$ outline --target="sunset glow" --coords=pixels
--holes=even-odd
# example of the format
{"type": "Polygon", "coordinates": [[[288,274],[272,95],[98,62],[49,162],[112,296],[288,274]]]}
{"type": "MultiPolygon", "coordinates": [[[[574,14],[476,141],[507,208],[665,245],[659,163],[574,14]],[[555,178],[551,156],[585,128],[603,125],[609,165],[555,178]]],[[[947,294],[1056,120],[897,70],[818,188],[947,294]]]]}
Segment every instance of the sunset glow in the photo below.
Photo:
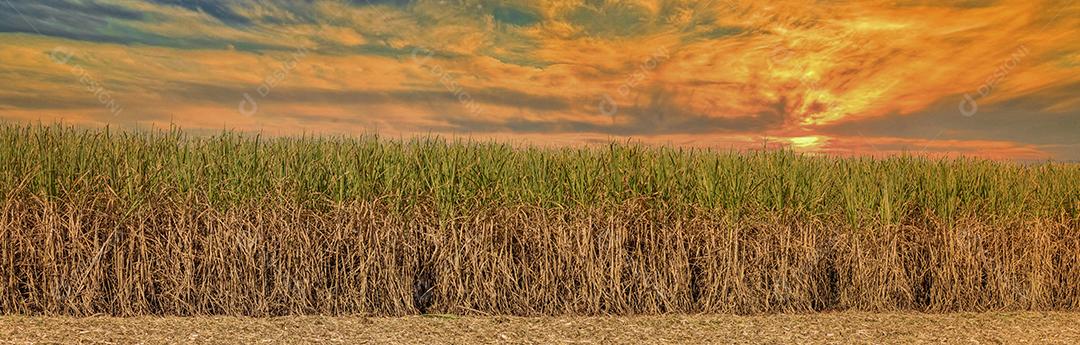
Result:
{"type": "Polygon", "coordinates": [[[19,1],[0,3],[0,119],[22,122],[53,121],[92,126],[168,126],[212,130],[225,128],[277,134],[327,133],[349,135],[376,132],[390,137],[431,134],[523,142],[541,145],[572,145],[630,139],[650,143],[726,149],[756,148],[773,143],[810,153],[884,155],[902,153],[1036,160],[1080,160],[1080,2],[1072,1],[601,1],[239,1],[19,1]]]}

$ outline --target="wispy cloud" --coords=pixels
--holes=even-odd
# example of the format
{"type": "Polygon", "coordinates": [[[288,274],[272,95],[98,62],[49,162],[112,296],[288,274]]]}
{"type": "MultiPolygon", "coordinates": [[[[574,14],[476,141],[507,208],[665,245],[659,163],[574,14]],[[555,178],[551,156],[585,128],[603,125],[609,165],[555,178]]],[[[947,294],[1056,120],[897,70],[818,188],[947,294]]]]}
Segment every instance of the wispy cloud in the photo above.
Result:
{"type": "Polygon", "coordinates": [[[199,1],[173,0],[132,1],[14,0],[0,7],[0,78],[14,82],[0,84],[0,118],[19,120],[55,119],[91,124],[172,121],[188,127],[324,131],[378,131],[400,134],[439,132],[501,138],[553,138],[569,143],[618,137],[696,145],[737,146],[769,140],[807,151],[838,153],[903,151],[907,146],[989,156],[1074,158],[1080,97],[1080,5],[1073,1],[902,1],[834,2],[774,1],[489,1],[485,0],[199,1]],[[124,111],[114,117],[66,66],[49,61],[49,52],[59,46],[79,52],[71,60],[107,89],[124,111]],[[957,103],[996,76],[1021,46],[1025,55],[1009,65],[1007,76],[993,79],[993,91],[979,96],[977,116],[964,117],[957,110],[957,103]],[[272,97],[259,98],[257,115],[245,116],[236,110],[239,100],[270,78],[275,81],[272,97]],[[618,94],[618,112],[603,112],[598,97],[618,94]],[[663,50],[663,61],[641,67],[663,50]],[[416,64],[415,51],[424,51],[424,63],[416,64]],[[272,78],[289,65],[286,78],[272,78]],[[304,47],[303,59],[295,59],[297,47],[304,47]]]}

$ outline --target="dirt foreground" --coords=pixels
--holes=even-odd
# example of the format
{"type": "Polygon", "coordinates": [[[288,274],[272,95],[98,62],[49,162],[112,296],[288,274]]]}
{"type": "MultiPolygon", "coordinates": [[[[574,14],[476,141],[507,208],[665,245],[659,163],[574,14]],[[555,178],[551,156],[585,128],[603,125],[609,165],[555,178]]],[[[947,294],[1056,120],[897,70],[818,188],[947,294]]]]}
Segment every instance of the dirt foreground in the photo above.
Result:
{"type": "Polygon", "coordinates": [[[369,343],[390,344],[451,344],[484,343],[528,344],[541,343],[606,344],[677,343],[942,343],[990,344],[1041,343],[1080,344],[1080,314],[1028,312],[1018,313],[894,314],[844,312],[799,315],[734,316],[730,315],[633,316],[629,317],[493,317],[415,316],[395,318],[347,317],[288,317],[266,318],[222,317],[137,317],[133,318],[93,317],[84,318],[52,317],[0,316],[0,344],[77,343],[127,344],[132,343],[155,344],[188,343],[231,344],[369,343]]]}

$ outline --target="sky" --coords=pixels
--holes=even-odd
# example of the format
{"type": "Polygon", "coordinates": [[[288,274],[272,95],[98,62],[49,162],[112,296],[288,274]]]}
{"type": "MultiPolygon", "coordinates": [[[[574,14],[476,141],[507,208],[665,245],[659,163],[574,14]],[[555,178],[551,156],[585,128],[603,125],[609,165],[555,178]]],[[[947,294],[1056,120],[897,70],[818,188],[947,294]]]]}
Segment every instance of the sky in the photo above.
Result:
{"type": "Polygon", "coordinates": [[[667,145],[737,150],[782,147],[813,154],[860,155],[919,154],[1025,160],[1080,160],[1080,0],[850,1],[754,1],[606,0],[498,1],[455,0],[215,1],[152,0],[144,1],[0,0],[0,121],[139,128],[177,126],[195,131],[230,129],[277,135],[321,134],[352,135],[376,133],[385,137],[431,135],[545,145],[582,145],[629,140],[667,145]]]}

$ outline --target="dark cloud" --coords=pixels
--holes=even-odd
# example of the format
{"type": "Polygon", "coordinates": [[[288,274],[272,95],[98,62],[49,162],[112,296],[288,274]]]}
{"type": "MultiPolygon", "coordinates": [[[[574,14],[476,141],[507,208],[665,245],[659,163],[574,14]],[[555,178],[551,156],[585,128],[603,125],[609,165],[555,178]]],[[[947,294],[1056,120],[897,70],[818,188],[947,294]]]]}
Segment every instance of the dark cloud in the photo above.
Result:
{"type": "Polygon", "coordinates": [[[1059,102],[1079,98],[1080,82],[1053,88],[995,104],[980,104],[977,112],[971,116],[964,116],[959,109],[960,102],[964,99],[962,95],[947,97],[924,111],[908,115],[894,114],[872,118],[839,122],[821,129],[824,133],[851,136],[859,135],[948,140],[994,140],[1043,145],[1070,144],[1080,144],[1080,113],[1076,110],[1054,112],[1047,109],[1059,102]]]}
{"type": "Polygon", "coordinates": [[[697,34],[687,36],[687,40],[702,39],[716,39],[728,37],[737,36],[748,31],[746,28],[731,26],[719,26],[697,34]]]}
{"type": "MultiPolygon", "coordinates": [[[[456,104],[460,101],[455,93],[441,88],[408,90],[366,91],[279,87],[272,89],[269,96],[258,98],[260,104],[264,103],[338,105],[376,105],[395,104],[428,105],[435,110],[445,109],[446,104],[456,104]]],[[[245,92],[255,96],[257,85],[246,87],[214,85],[184,82],[171,82],[160,88],[145,90],[190,103],[217,103],[234,108],[245,92]]],[[[472,99],[481,105],[491,105],[509,107],[518,107],[540,111],[566,111],[571,109],[571,103],[562,98],[542,95],[534,95],[503,88],[491,88],[487,89],[468,89],[463,91],[472,99]]]]}
{"type": "MultiPolygon", "coordinates": [[[[61,97],[56,97],[50,98],[48,102],[42,102],[41,98],[31,97],[24,95],[15,96],[13,95],[0,95],[0,106],[7,106],[13,109],[42,110],[83,109],[98,108],[103,106],[97,99],[93,99],[92,95],[81,98],[61,97]]],[[[71,88],[81,88],[81,85],[73,84],[71,88]]]]}
{"type": "MultiPolygon", "coordinates": [[[[756,114],[737,116],[715,116],[699,113],[681,106],[672,101],[673,93],[663,90],[655,90],[649,96],[649,101],[642,105],[620,107],[611,117],[611,122],[605,123],[565,119],[541,120],[514,118],[503,120],[494,120],[459,116],[451,118],[447,121],[459,131],[478,132],[546,133],[592,133],[622,136],[680,134],[696,134],[757,132],[778,128],[785,120],[787,103],[783,98],[756,114]]],[[[583,100],[582,104],[600,104],[600,99],[594,100],[583,100]]],[[[597,107],[590,107],[585,110],[598,111],[597,107]]]]}
{"type": "Polygon", "coordinates": [[[348,0],[350,4],[358,6],[390,5],[391,6],[404,7],[415,1],[411,0],[348,0]]]}
{"type": "Polygon", "coordinates": [[[62,0],[5,0],[0,8],[0,13],[8,13],[21,14],[31,18],[38,18],[43,19],[66,13],[68,15],[102,19],[107,18],[127,20],[141,20],[145,17],[141,12],[117,5],[105,3],[62,0]]]}
{"type": "Polygon", "coordinates": [[[895,5],[906,7],[926,7],[930,6],[935,7],[975,8],[983,8],[995,6],[1002,1],[999,0],[954,0],[950,1],[930,0],[904,0],[902,1],[897,1],[895,5]]]}
{"type": "MultiPolygon", "coordinates": [[[[87,3],[61,0],[42,0],[40,1],[16,1],[0,4],[0,32],[12,32],[41,35],[83,41],[131,45],[139,44],[187,49],[224,49],[228,47],[245,51],[288,50],[293,48],[287,46],[241,41],[228,41],[213,37],[178,37],[174,35],[164,35],[139,29],[137,25],[152,20],[170,20],[166,18],[150,18],[151,15],[118,5],[92,2],[87,3]]],[[[183,7],[210,14],[214,13],[235,23],[248,21],[231,17],[240,15],[225,10],[222,3],[193,1],[166,0],[158,0],[154,2],[183,7]]]]}
{"type": "Polygon", "coordinates": [[[495,20],[504,23],[521,26],[530,26],[539,22],[542,17],[530,8],[517,7],[510,4],[499,4],[494,7],[492,11],[492,15],[495,20]]]}
{"type": "Polygon", "coordinates": [[[1063,111],[1052,111],[1051,107],[1062,102],[1076,102],[1080,89],[1080,83],[1075,83],[1029,94],[995,104],[980,104],[977,112],[971,116],[964,116],[959,108],[963,95],[947,97],[924,111],[907,115],[891,114],[886,116],[841,122],[821,128],[821,132],[827,135],[906,138],[931,140],[992,141],[1002,141],[1033,145],[1059,159],[1080,160],[1080,112],[1073,107],[1063,111]]]}
{"type": "Polygon", "coordinates": [[[428,57],[435,59],[452,59],[465,57],[465,55],[458,53],[432,48],[410,45],[401,47],[396,47],[380,43],[369,43],[351,46],[336,45],[328,41],[320,41],[324,46],[319,46],[318,53],[323,55],[340,56],[351,56],[356,55],[377,56],[391,58],[401,61],[412,61],[414,53],[419,60],[428,57]]]}
{"type": "Polygon", "coordinates": [[[226,24],[233,25],[246,25],[251,23],[250,19],[238,13],[233,9],[232,4],[235,1],[219,0],[150,0],[150,2],[166,5],[178,6],[190,10],[206,14],[215,18],[226,24]]]}
{"type": "Polygon", "coordinates": [[[138,21],[143,19],[143,14],[119,6],[93,3],[89,4],[59,0],[44,0],[40,1],[13,1],[0,4],[0,32],[16,32],[32,34],[39,34],[78,40],[113,42],[119,43],[127,41],[122,35],[102,33],[103,29],[109,25],[109,20],[115,20],[138,21]]]}
{"type": "Polygon", "coordinates": [[[641,6],[628,2],[606,2],[598,7],[588,6],[581,6],[569,13],[566,19],[571,23],[582,29],[586,35],[607,38],[625,37],[638,35],[648,32],[655,22],[653,16],[649,10],[641,6]]]}
{"type": "Polygon", "coordinates": [[[543,45],[539,40],[514,32],[498,32],[492,34],[492,44],[481,51],[482,54],[489,56],[504,63],[527,67],[543,68],[551,65],[551,62],[535,56],[534,52],[543,45]]]}

